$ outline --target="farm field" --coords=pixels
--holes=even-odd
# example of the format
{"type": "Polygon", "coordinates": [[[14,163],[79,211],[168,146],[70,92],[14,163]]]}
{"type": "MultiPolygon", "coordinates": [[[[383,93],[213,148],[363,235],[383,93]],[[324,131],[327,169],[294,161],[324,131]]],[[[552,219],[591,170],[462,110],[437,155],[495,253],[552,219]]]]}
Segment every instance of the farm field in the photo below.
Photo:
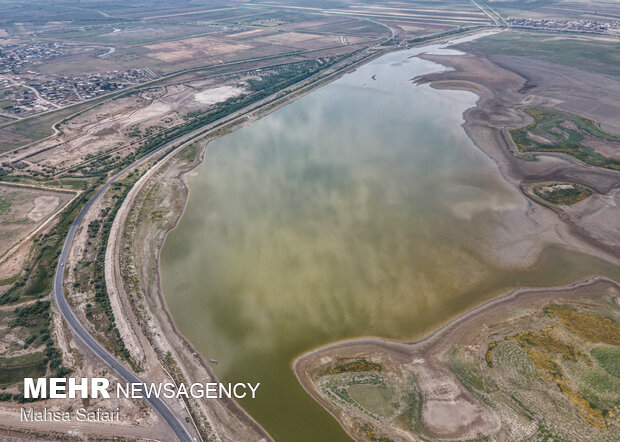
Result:
{"type": "Polygon", "coordinates": [[[0,224],[2,228],[0,234],[0,257],[4,255],[7,251],[47,219],[51,215],[68,202],[73,196],[73,192],[57,192],[36,188],[7,185],[0,185],[0,224]]]}
{"type": "Polygon", "coordinates": [[[485,53],[500,56],[508,56],[525,57],[593,72],[616,76],[620,76],[620,41],[603,37],[597,38],[585,39],[569,35],[553,36],[539,33],[517,32],[513,31],[501,33],[482,39],[476,43],[477,49],[485,53]]]}
{"type": "Polygon", "coordinates": [[[501,14],[506,17],[540,18],[555,19],[570,19],[574,20],[581,19],[598,20],[605,19],[620,20],[620,15],[617,5],[612,2],[602,2],[594,0],[575,1],[567,0],[538,0],[525,2],[512,0],[487,0],[485,3],[501,14]]]}

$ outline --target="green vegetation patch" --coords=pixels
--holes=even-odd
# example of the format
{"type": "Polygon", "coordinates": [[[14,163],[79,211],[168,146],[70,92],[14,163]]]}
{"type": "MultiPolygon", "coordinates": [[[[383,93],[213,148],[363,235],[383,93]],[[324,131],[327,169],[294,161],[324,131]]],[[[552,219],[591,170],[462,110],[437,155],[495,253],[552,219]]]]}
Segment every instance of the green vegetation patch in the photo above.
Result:
{"type": "Polygon", "coordinates": [[[12,204],[11,201],[10,201],[6,199],[0,199],[0,215],[2,215],[8,213],[10,209],[12,204]]]}
{"type": "Polygon", "coordinates": [[[571,205],[583,200],[592,195],[594,191],[585,186],[573,183],[552,183],[550,184],[545,184],[535,185],[533,189],[534,194],[543,199],[557,205],[571,205]]]}
{"type": "Polygon", "coordinates": [[[522,127],[508,130],[519,152],[544,152],[568,154],[587,164],[616,170],[620,170],[620,162],[600,154],[587,144],[587,138],[595,138],[600,141],[615,142],[620,142],[620,137],[602,131],[592,120],[576,115],[565,112],[540,108],[531,108],[524,111],[534,119],[531,123],[522,127]]]}
{"type": "Polygon", "coordinates": [[[393,442],[393,440],[387,436],[378,433],[376,428],[368,424],[363,424],[362,430],[365,435],[370,441],[375,442],[393,442]]]}
{"type": "Polygon", "coordinates": [[[488,344],[487,350],[485,354],[485,360],[489,368],[493,366],[493,350],[496,345],[496,342],[492,342],[488,344]]]}
{"type": "Polygon", "coordinates": [[[389,416],[393,410],[393,404],[394,392],[385,386],[380,385],[357,384],[359,385],[353,385],[348,388],[348,392],[351,398],[358,404],[370,412],[382,416],[389,416]]]}
{"type": "Polygon", "coordinates": [[[618,393],[620,390],[620,379],[611,375],[598,364],[592,364],[592,366],[586,366],[580,364],[578,365],[565,367],[567,375],[576,386],[576,388],[588,401],[592,407],[609,412],[616,406],[620,406],[620,397],[618,393]]]}
{"type": "Polygon", "coordinates": [[[373,371],[378,372],[382,371],[382,367],[380,364],[371,362],[366,360],[358,360],[335,366],[327,370],[324,374],[327,375],[331,375],[348,372],[352,373],[355,372],[360,372],[373,371]]]}
{"type": "Polygon", "coordinates": [[[599,363],[604,370],[611,375],[617,378],[620,378],[620,348],[612,347],[613,348],[605,347],[597,347],[592,349],[590,353],[594,360],[599,363]]]}
{"type": "Polygon", "coordinates": [[[516,334],[507,338],[508,339],[517,341],[521,345],[527,348],[534,348],[542,351],[546,353],[553,353],[560,354],[570,360],[577,360],[578,351],[574,349],[574,347],[556,338],[546,330],[536,331],[531,330],[516,334]]]}
{"type": "MultiPolygon", "coordinates": [[[[18,357],[10,358],[0,357],[0,387],[7,387],[23,381],[24,377],[40,377],[45,376],[47,367],[48,360],[45,356],[44,352],[37,352],[18,357]]],[[[6,400],[11,400],[13,396],[4,398],[6,400]]]]}

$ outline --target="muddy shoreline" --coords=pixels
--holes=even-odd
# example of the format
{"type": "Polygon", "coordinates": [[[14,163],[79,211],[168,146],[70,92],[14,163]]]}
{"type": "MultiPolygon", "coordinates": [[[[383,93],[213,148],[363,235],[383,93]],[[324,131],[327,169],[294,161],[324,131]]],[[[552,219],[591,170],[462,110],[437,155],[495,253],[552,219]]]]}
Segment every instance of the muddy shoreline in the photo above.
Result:
{"type": "Polygon", "coordinates": [[[602,195],[612,194],[620,189],[620,172],[586,165],[567,155],[544,154],[536,157],[538,161],[524,161],[509,139],[507,129],[527,124],[531,121],[522,108],[538,105],[555,107],[556,103],[543,96],[523,95],[524,88],[529,80],[520,75],[497,66],[489,60],[468,54],[457,56],[433,55],[420,55],[421,58],[441,64],[454,70],[428,75],[413,80],[417,84],[428,84],[437,90],[462,90],[474,93],[479,96],[475,107],[465,110],[463,128],[474,145],[496,164],[502,177],[522,194],[530,205],[553,213],[568,229],[573,241],[568,241],[569,245],[590,254],[603,257],[616,265],[620,264],[620,248],[612,236],[597,237],[585,227],[573,221],[566,212],[527,193],[526,187],[540,181],[562,181],[575,182],[591,188],[602,195]],[[498,80],[490,80],[480,73],[480,69],[494,67],[498,80]]]}

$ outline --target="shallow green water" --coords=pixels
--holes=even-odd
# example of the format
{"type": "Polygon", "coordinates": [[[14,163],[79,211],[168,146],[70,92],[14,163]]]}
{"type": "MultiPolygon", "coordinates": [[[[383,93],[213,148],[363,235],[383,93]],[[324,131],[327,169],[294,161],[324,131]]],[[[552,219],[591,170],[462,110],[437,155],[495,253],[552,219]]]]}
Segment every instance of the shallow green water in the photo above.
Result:
{"type": "Polygon", "coordinates": [[[461,127],[463,110],[475,104],[476,96],[467,92],[439,91],[410,83],[414,76],[438,70],[440,66],[412,57],[413,51],[390,54],[252,124],[210,144],[204,162],[189,179],[190,199],[178,227],[169,234],[162,255],[162,278],[167,302],[178,327],[207,359],[218,359],[217,373],[223,381],[261,382],[258,398],[241,403],[277,440],[345,440],[346,435],[335,421],[302,391],[290,366],[297,354],[338,339],[366,335],[411,339],[431,330],[455,315],[513,287],[558,285],[572,282],[594,273],[618,277],[617,269],[597,259],[555,246],[546,247],[534,266],[521,271],[516,265],[528,247],[536,244],[536,233],[549,228],[525,218],[526,201],[502,180],[492,162],[471,144],[461,127]]]}

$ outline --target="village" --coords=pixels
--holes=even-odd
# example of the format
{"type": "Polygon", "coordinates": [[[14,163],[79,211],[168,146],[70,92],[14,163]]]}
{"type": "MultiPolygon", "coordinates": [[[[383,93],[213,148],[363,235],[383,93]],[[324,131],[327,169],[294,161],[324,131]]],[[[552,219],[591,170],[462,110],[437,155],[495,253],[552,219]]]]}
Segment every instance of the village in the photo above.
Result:
{"type": "Polygon", "coordinates": [[[81,75],[57,76],[36,71],[36,65],[52,58],[67,56],[67,46],[59,42],[37,42],[30,44],[22,44],[0,47],[0,113],[5,116],[21,118],[48,111],[117,91],[152,79],[156,76],[149,68],[137,68],[120,71],[95,72],[81,75]]]}
{"type": "Polygon", "coordinates": [[[579,32],[594,33],[616,35],[620,35],[620,21],[603,21],[579,20],[540,19],[516,18],[506,18],[507,23],[510,27],[560,31],[565,32],[579,32]]]}

